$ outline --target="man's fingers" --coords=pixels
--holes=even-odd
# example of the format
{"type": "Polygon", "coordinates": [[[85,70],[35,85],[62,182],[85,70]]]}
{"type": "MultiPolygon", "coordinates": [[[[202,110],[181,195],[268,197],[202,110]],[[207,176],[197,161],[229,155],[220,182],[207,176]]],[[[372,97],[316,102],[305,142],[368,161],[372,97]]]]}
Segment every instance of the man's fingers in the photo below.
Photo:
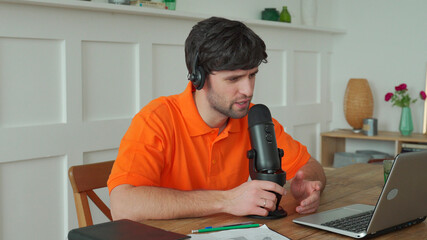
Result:
{"type": "Polygon", "coordinates": [[[261,198],[270,200],[274,200],[276,197],[275,193],[274,193],[270,191],[263,191],[261,192],[257,195],[261,198]]]}
{"type": "Polygon", "coordinates": [[[308,198],[304,199],[296,209],[296,211],[303,214],[308,213],[315,212],[317,209],[320,203],[320,192],[316,191],[317,192],[313,192],[308,198]]]}
{"type": "Polygon", "coordinates": [[[281,186],[276,183],[269,181],[258,180],[254,180],[258,185],[259,183],[260,188],[267,191],[274,192],[279,193],[277,194],[284,195],[285,193],[285,189],[281,186]]]}
{"type": "Polygon", "coordinates": [[[318,197],[316,198],[310,199],[302,204],[300,204],[297,208],[297,212],[303,213],[312,212],[316,211],[318,207],[320,204],[320,198],[318,197]]]}
{"type": "Polygon", "coordinates": [[[302,206],[306,206],[318,201],[320,197],[320,192],[318,191],[314,191],[316,192],[313,192],[305,199],[300,202],[301,207],[302,206]]]}
{"type": "Polygon", "coordinates": [[[277,199],[273,200],[264,199],[264,201],[260,207],[261,207],[269,211],[274,211],[276,207],[276,200],[277,199]]]}
{"type": "Polygon", "coordinates": [[[269,211],[268,210],[263,208],[257,207],[253,212],[252,214],[255,215],[263,216],[267,216],[269,211]]]}
{"type": "Polygon", "coordinates": [[[311,206],[313,207],[305,208],[301,207],[297,207],[297,212],[301,214],[306,214],[315,212],[317,210],[317,206],[311,206]]]}

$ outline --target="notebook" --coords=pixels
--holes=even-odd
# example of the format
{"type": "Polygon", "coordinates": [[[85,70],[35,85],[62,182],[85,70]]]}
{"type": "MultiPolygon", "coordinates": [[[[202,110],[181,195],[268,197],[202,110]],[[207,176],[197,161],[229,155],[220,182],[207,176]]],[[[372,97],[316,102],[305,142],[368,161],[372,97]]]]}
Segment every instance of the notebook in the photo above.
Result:
{"type": "Polygon", "coordinates": [[[370,237],[383,234],[410,226],[421,222],[425,220],[427,215],[427,189],[425,185],[427,182],[427,150],[420,152],[400,153],[395,159],[391,171],[375,206],[360,204],[351,205],[294,219],[293,222],[299,224],[321,229],[355,238],[361,238],[370,237]]]}
{"type": "Polygon", "coordinates": [[[189,239],[189,236],[164,230],[159,228],[154,227],[143,224],[129,220],[118,220],[116,221],[108,222],[94,225],[86,227],[79,228],[71,230],[68,234],[68,240],[134,240],[138,239],[151,240],[170,240],[189,239]]]}

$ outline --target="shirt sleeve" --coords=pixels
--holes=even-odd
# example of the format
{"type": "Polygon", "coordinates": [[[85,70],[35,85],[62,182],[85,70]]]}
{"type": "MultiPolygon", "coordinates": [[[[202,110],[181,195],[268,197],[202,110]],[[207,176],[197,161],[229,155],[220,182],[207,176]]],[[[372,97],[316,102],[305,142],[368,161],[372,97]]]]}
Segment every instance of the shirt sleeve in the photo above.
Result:
{"type": "Polygon", "coordinates": [[[165,137],[164,133],[168,132],[168,128],[161,120],[159,116],[159,112],[149,110],[153,106],[148,105],[148,107],[143,108],[133,119],[129,128],[123,138],[120,145],[118,154],[107,184],[110,193],[117,185],[128,184],[135,186],[159,186],[161,173],[164,167],[165,155],[165,137]]]}

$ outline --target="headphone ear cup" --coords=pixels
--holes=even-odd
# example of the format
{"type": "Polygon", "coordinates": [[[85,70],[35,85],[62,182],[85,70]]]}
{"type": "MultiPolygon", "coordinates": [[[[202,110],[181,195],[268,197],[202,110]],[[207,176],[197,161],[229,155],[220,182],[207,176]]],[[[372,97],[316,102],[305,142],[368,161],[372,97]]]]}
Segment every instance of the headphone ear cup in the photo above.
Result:
{"type": "Polygon", "coordinates": [[[193,86],[198,90],[202,89],[204,85],[205,81],[205,73],[204,69],[200,66],[198,64],[198,53],[197,51],[194,60],[194,64],[192,69],[192,73],[188,75],[188,79],[192,82],[193,86]]]}
{"type": "Polygon", "coordinates": [[[193,83],[196,89],[199,90],[203,88],[205,81],[205,73],[204,69],[200,66],[197,66],[197,69],[195,73],[196,78],[194,82],[193,83]]]}

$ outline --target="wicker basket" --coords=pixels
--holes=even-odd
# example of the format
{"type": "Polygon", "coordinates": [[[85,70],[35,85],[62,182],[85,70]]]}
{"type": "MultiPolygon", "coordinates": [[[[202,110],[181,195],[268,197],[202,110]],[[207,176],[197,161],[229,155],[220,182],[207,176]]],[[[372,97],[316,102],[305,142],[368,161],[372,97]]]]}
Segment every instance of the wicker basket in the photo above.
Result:
{"type": "Polygon", "coordinates": [[[371,90],[368,81],[365,79],[350,79],[347,86],[344,98],[344,111],[345,117],[350,126],[351,126],[355,129],[361,129],[363,126],[363,118],[371,118],[373,114],[373,98],[371,90]]]}

